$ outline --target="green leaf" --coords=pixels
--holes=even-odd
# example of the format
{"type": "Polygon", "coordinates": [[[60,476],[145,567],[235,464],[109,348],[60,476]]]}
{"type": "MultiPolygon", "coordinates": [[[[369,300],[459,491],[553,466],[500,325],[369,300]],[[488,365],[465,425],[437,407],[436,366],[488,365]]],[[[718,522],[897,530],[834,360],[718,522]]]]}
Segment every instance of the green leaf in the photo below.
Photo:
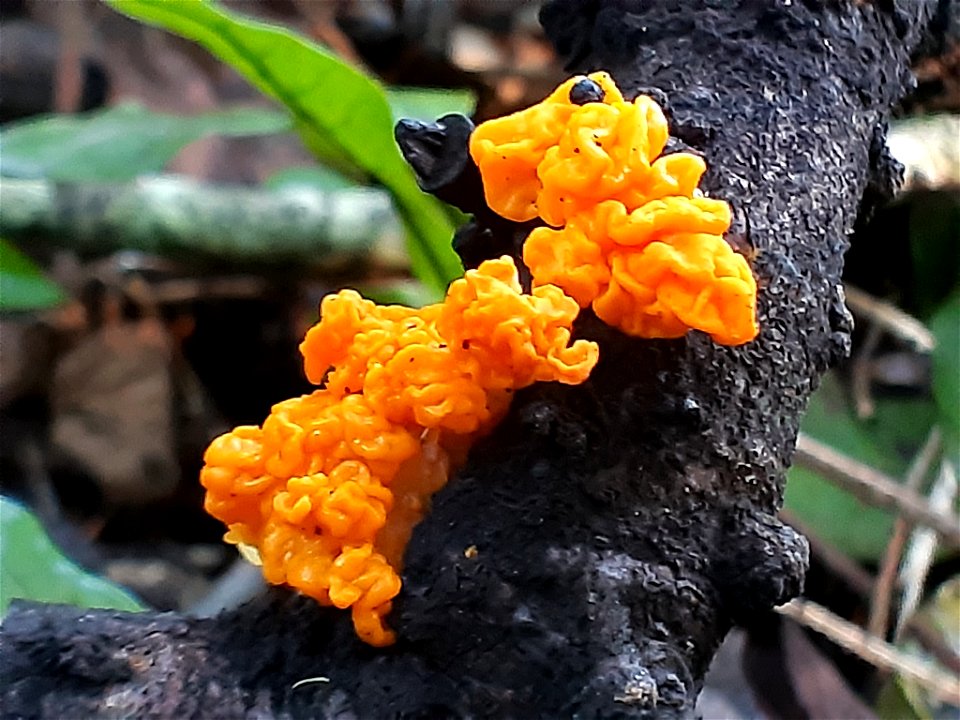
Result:
{"type": "Polygon", "coordinates": [[[789,472],[785,496],[785,507],[806,523],[819,538],[854,558],[867,561],[879,558],[887,544],[892,526],[892,517],[888,512],[865,505],[818,474],[805,468],[794,466],[789,472]]]}
{"type": "Polygon", "coordinates": [[[933,720],[934,716],[929,704],[923,697],[919,688],[913,683],[900,676],[895,676],[888,679],[878,694],[874,709],[880,720],[933,720]]]}
{"type": "MultiPolygon", "coordinates": [[[[821,387],[811,400],[802,428],[807,434],[845,454],[895,478],[901,478],[936,420],[936,408],[928,398],[875,397],[876,414],[866,422],[857,418],[841,384],[833,373],[827,373],[821,387]]],[[[798,516],[822,539],[858,560],[875,561],[885,552],[894,517],[887,511],[865,505],[818,474],[795,465],[789,472],[785,495],[785,507],[798,516]]]]}
{"type": "Polygon", "coordinates": [[[404,118],[432,122],[446,114],[456,113],[472,117],[476,106],[476,97],[472,91],[413,87],[392,87],[387,89],[387,98],[391,108],[394,122],[404,118]]]}
{"type": "Polygon", "coordinates": [[[392,113],[383,89],[374,81],[316,45],[287,30],[241,16],[214,3],[197,0],[106,0],[111,6],[128,15],[194,40],[232,67],[263,92],[282,103],[289,110],[308,147],[341,172],[352,167],[375,179],[391,192],[410,235],[408,246],[414,274],[439,295],[450,280],[462,273],[461,264],[450,246],[453,227],[439,202],[421,192],[394,142],[392,113]]]}
{"type": "Polygon", "coordinates": [[[90,574],[68,559],[53,545],[40,524],[29,511],[10,499],[0,496],[0,594],[0,615],[5,614],[12,599],[17,598],[48,602],[63,603],[92,608],[110,608],[132,611],[143,610],[144,606],[128,593],[112,583],[90,574]]]}
{"type": "Polygon", "coordinates": [[[57,284],[47,279],[36,265],[6,240],[0,238],[0,311],[20,311],[37,310],[52,307],[64,301],[65,296],[57,284]]]}
{"type": "Polygon", "coordinates": [[[909,237],[913,274],[909,294],[912,299],[912,310],[924,319],[943,302],[955,288],[960,277],[960,197],[954,190],[935,192],[912,193],[909,200],[909,237]]]}
{"type": "Polygon", "coordinates": [[[54,115],[7,125],[0,132],[0,172],[3,176],[71,182],[119,182],[131,180],[140,175],[159,172],[187,145],[207,135],[245,136],[280,133],[291,130],[291,122],[284,113],[269,109],[241,108],[192,116],[175,116],[153,112],[137,105],[130,104],[82,115],[54,115]]]}
{"type": "Polygon", "coordinates": [[[960,434],[960,293],[956,293],[953,297],[943,304],[931,319],[929,325],[937,341],[937,345],[932,354],[932,385],[934,397],[937,404],[944,429],[952,435],[950,439],[955,448],[960,434]]]}

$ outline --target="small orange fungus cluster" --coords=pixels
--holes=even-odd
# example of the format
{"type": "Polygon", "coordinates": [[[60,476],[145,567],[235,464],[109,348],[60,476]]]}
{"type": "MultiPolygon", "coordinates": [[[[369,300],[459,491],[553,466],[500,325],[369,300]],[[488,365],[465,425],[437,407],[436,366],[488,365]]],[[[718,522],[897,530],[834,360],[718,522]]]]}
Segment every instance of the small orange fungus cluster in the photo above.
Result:
{"type": "Polygon", "coordinates": [[[350,609],[358,637],[373,645],[387,645],[395,639],[383,620],[401,586],[398,569],[413,526],[422,518],[431,495],[445,484],[452,464],[461,462],[470,443],[506,413],[512,391],[539,381],[584,382],[598,358],[597,345],[580,339],[571,344],[570,328],[579,311],[577,303],[553,285],[543,285],[523,294],[513,261],[506,257],[486,262],[451,284],[444,302],[419,309],[378,305],[347,289],[322,300],[320,322],[309,330],[301,346],[308,379],[323,387],[308,395],[278,403],[261,427],[243,426],[216,439],[207,450],[201,475],[207,511],[228,525],[227,539],[258,558],[268,582],[289,585],[325,604],[350,609]]]}
{"type": "Polygon", "coordinates": [[[755,316],[756,284],[746,260],[729,246],[722,237],[732,221],[729,204],[702,196],[697,187],[706,166],[701,157],[684,152],[662,155],[668,139],[668,123],[658,103],[643,95],[628,103],[605,72],[569,79],[537,106],[480,124],[471,137],[470,152],[482,175],[487,204],[498,214],[518,222],[540,217],[548,226],[535,229],[524,243],[523,260],[532,273],[534,286],[557,285],[584,307],[591,305],[599,318],[631,335],[655,338],[679,337],[691,329],[703,330],[719,343],[734,345],[752,340],[758,332],[755,316]]]}

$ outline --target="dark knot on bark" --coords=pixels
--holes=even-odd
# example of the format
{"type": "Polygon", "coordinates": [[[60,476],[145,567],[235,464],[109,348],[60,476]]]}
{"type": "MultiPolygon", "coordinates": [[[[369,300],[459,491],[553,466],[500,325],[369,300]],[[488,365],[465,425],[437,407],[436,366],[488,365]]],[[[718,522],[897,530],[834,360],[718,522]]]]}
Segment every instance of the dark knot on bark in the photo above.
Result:
{"type": "Polygon", "coordinates": [[[720,524],[720,537],[714,545],[716,552],[713,558],[713,576],[715,585],[721,592],[724,608],[735,623],[746,624],[758,614],[789,601],[803,591],[804,576],[809,562],[809,547],[806,539],[773,515],[747,508],[736,508],[729,511],[720,524]]]}

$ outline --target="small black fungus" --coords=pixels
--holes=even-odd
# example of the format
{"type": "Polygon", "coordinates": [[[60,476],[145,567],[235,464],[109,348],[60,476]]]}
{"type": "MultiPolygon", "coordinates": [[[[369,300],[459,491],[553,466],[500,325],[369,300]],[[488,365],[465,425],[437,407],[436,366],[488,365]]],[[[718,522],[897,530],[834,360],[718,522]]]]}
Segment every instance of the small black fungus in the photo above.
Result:
{"type": "Polygon", "coordinates": [[[577,105],[584,105],[591,102],[602,102],[604,97],[604,92],[600,86],[594,81],[588,78],[584,78],[573,85],[570,91],[569,96],[570,102],[577,105]]]}

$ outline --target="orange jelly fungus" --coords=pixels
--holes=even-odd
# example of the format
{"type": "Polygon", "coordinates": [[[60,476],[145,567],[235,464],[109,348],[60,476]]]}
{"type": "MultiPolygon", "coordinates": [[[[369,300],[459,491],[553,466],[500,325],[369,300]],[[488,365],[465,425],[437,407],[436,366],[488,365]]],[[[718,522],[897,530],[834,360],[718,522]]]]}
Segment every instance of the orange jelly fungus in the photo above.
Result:
{"type": "Polygon", "coordinates": [[[378,305],[347,289],[322,300],[320,322],[309,330],[301,346],[308,379],[323,387],[308,395],[278,403],[261,427],[242,426],[218,438],[208,447],[201,476],[206,510],[229,526],[226,539],[258,558],[269,583],[290,585],[324,604],[350,609],[358,637],[373,646],[389,645],[395,638],[383,621],[402,585],[397,571],[413,527],[424,515],[431,495],[444,486],[452,466],[462,461],[471,442],[505,414],[513,390],[544,380],[577,385],[585,380],[599,357],[596,344],[580,339],[571,344],[570,328],[580,306],[555,286],[543,285],[524,295],[512,258],[488,261],[451,284],[444,302],[419,309],[378,305]]]}
{"type": "Polygon", "coordinates": [[[471,136],[470,152],[481,172],[487,204],[501,216],[520,222],[540,217],[548,226],[536,228],[524,243],[523,258],[532,273],[534,287],[550,284],[560,287],[583,307],[591,305],[599,318],[633,336],[673,338],[695,329],[709,333],[718,344],[745,344],[756,336],[756,283],[746,259],[732,250],[722,237],[732,222],[728,203],[704,197],[696,188],[707,166],[699,156],[681,152],[662,155],[668,139],[668,124],[659,104],[645,95],[627,103],[608,74],[601,72],[586,76],[598,86],[604,101],[576,104],[569,99],[572,87],[586,79],[582,75],[566,81],[541,103],[514,114],[482,123],[471,136]]]}

